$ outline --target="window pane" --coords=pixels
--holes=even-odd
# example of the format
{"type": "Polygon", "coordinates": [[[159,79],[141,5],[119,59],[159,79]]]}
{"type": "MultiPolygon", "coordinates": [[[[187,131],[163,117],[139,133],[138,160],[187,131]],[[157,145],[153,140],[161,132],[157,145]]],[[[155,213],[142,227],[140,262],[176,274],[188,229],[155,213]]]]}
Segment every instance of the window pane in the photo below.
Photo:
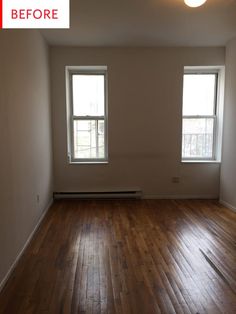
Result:
{"type": "Polygon", "coordinates": [[[213,158],[213,151],[214,129],[214,118],[195,118],[193,119],[183,119],[183,124],[182,147],[182,158],[213,158]]]}
{"type": "Polygon", "coordinates": [[[215,99],[215,87],[217,74],[186,74],[184,75],[183,98],[183,115],[214,115],[215,99]]]}
{"type": "Polygon", "coordinates": [[[92,75],[74,74],[72,77],[73,99],[73,111],[74,115],[79,116],[85,116],[89,115],[94,116],[104,116],[104,75],[92,75]]]}
{"type": "Polygon", "coordinates": [[[101,158],[105,158],[104,147],[104,120],[74,120],[74,157],[80,159],[101,158]]]}
{"type": "Polygon", "coordinates": [[[105,157],[104,144],[104,122],[103,120],[99,120],[98,123],[98,142],[99,154],[99,158],[103,158],[105,157]]]}

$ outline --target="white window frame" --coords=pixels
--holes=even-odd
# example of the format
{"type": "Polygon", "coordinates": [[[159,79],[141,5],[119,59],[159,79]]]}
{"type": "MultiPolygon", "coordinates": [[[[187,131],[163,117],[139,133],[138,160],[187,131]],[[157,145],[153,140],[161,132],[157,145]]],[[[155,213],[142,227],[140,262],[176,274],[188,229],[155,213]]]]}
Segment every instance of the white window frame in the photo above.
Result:
{"type": "Polygon", "coordinates": [[[66,77],[67,115],[67,138],[68,158],[68,162],[72,164],[89,164],[108,163],[108,109],[108,104],[107,97],[108,99],[107,87],[108,83],[107,74],[107,66],[66,66],[66,77]],[[73,112],[73,95],[72,80],[72,76],[77,74],[90,75],[104,75],[104,116],[89,116],[91,115],[83,116],[75,116],[73,112]],[[83,121],[90,120],[95,120],[97,126],[99,120],[104,120],[104,158],[76,158],[74,152],[74,121],[77,120],[83,121]]]}
{"type": "MultiPolygon", "coordinates": [[[[222,133],[223,125],[223,113],[224,91],[224,66],[204,66],[202,67],[184,67],[184,75],[193,74],[199,75],[206,74],[211,74],[216,75],[215,93],[214,110],[213,115],[188,115],[186,116],[182,114],[181,143],[181,158],[182,162],[221,162],[222,133]],[[213,131],[213,139],[212,156],[208,158],[204,157],[183,157],[182,153],[183,145],[183,119],[200,119],[202,118],[208,118],[214,120],[213,131]]],[[[183,108],[183,102],[182,104],[182,110],[183,108]]]]}

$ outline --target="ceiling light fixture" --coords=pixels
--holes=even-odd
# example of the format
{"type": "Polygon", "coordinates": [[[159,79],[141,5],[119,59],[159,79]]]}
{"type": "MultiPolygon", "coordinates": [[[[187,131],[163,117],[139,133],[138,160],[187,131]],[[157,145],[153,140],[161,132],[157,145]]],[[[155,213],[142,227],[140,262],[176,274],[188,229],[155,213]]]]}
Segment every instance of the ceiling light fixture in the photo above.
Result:
{"type": "Polygon", "coordinates": [[[189,6],[190,7],[198,7],[204,4],[207,0],[184,0],[185,4],[189,6]]]}

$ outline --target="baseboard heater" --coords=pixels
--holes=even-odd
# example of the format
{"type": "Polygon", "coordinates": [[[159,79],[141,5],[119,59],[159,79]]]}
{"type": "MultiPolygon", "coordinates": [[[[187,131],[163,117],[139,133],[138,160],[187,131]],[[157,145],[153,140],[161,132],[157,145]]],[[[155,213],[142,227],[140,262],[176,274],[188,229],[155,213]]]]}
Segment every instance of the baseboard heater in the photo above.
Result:
{"type": "Polygon", "coordinates": [[[142,196],[142,191],[139,189],[132,189],[134,190],[129,190],[106,191],[98,191],[78,192],[55,192],[53,193],[54,199],[140,199],[142,196]]]}

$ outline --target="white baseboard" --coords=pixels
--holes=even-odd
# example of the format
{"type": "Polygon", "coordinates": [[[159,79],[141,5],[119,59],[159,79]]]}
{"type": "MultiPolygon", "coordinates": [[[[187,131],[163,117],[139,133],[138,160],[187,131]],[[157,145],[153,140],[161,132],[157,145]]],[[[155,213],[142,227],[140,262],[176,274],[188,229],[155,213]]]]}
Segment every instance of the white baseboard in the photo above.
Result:
{"type": "Polygon", "coordinates": [[[236,207],[221,199],[220,200],[219,202],[226,207],[231,210],[235,212],[236,212],[236,207]]]}
{"type": "Polygon", "coordinates": [[[0,284],[0,292],[4,287],[9,278],[16,266],[19,260],[29,244],[35,233],[39,227],[46,214],[51,206],[53,202],[53,199],[51,199],[45,210],[43,212],[38,222],[29,236],[23,247],[19,253],[18,254],[15,260],[11,266],[7,273],[3,279],[0,284]]]}
{"type": "Polygon", "coordinates": [[[148,194],[141,197],[144,199],[177,199],[215,199],[213,200],[218,199],[220,198],[216,195],[148,195],[148,194]]]}

